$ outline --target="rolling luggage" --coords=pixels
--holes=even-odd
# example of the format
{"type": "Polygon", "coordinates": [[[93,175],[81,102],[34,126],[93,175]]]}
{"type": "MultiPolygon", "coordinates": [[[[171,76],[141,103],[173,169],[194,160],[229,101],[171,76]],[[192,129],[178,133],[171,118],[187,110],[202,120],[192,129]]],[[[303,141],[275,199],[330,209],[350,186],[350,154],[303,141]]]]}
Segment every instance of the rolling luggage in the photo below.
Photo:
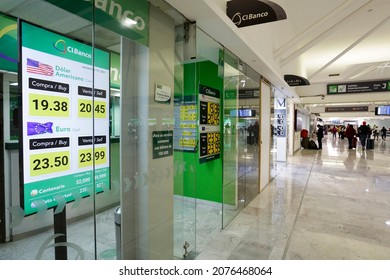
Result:
{"type": "Polygon", "coordinates": [[[352,140],[352,148],[355,148],[356,150],[357,144],[357,137],[353,137],[352,140]]]}
{"type": "Polygon", "coordinates": [[[308,149],[309,147],[309,137],[306,137],[302,139],[301,144],[301,145],[304,149],[308,149]]]}
{"type": "Polygon", "coordinates": [[[254,144],[254,136],[247,136],[247,144],[252,145],[254,144]]]}
{"type": "Polygon", "coordinates": [[[374,139],[367,139],[367,149],[374,149],[374,139]]]}
{"type": "Polygon", "coordinates": [[[309,143],[309,149],[318,149],[317,145],[314,140],[310,140],[309,143]]]}

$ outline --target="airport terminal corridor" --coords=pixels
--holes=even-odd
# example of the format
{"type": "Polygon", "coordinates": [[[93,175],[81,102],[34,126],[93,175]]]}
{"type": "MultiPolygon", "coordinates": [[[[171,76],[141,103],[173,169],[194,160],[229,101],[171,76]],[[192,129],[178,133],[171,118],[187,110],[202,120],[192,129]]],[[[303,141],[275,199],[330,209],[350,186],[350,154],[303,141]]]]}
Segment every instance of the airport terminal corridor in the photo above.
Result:
{"type": "Polygon", "coordinates": [[[236,218],[226,229],[209,242],[207,249],[199,255],[197,259],[220,259],[303,260],[377,260],[390,258],[390,187],[388,183],[390,179],[390,140],[376,140],[374,150],[363,150],[359,144],[357,149],[349,150],[347,139],[334,139],[328,134],[323,140],[323,150],[299,150],[293,157],[289,157],[287,163],[279,163],[277,176],[236,218]]]}

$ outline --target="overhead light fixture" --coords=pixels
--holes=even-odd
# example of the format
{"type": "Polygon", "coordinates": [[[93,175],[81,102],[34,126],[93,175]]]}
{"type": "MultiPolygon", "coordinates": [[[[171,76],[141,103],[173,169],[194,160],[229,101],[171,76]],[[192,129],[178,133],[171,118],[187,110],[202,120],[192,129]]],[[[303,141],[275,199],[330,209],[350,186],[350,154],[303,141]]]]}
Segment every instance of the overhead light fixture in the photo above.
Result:
{"type": "Polygon", "coordinates": [[[130,27],[136,25],[138,22],[132,19],[128,18],[127,18],[123,20],[122,21],[122,25],[127,26],[125,27],[130,27]]]}

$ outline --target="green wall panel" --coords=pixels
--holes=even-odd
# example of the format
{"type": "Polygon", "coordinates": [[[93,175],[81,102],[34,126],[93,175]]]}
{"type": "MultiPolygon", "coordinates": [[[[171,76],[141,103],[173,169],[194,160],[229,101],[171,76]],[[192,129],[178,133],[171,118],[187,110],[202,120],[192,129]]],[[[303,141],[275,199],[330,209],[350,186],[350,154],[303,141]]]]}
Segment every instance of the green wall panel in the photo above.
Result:
{"type": "MultiPolygon", "coordinates": [[[[174,155],[176,168],[175,179],[175,194],[205,200],[222,203],[222,176],[223,172],[222,168],[223,154],[221,150],[221,158],[201,164],[199,162],[199,157],[198,153],[192,153],[176,151],[174,155]]],[[[218,76],[218,65],[208,61],[203,61],[184,65],[184,96],[198,96],[198,85],[200,84],[217,89],[223,92],[223,79],[218,76]]],[[[223,108],[222,103],[220,108],[223,108]]],[[[181,94],[177,92],[175,94],[181,94]]]]}

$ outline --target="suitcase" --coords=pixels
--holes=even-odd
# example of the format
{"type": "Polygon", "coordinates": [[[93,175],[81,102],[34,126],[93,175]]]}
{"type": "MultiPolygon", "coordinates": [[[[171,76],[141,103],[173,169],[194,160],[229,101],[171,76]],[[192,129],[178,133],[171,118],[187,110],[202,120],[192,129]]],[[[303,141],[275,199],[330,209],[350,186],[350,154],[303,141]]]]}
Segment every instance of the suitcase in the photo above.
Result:
{"type": "Polygon", "coordinates": [[[304,149],[308,149],[309,147],[309,137],[306,137],[302,139],[301,144],[301,145],[304,149]]]}
{"type": "Polygon", "coordinates": [[[355,148],[356,150],[357,144],[357,137],[353,137],[352,140],[352,148],[355,148]]]}
{"type": "Polygon", "coordinates": [[[374,139],[367,139],[367,149],[374,149],[374,139]]]}
{"type": "Polygon", "coordinates": [[[310,140],[309,143],[309,149],[318,149],[317,144],[313,141],[315,140],[310,140]]]}
{"type": "Polygon", "coordinates": [[[247,136],[247,144],[252,145],[254,144],[254,136],[247,136]]]}

